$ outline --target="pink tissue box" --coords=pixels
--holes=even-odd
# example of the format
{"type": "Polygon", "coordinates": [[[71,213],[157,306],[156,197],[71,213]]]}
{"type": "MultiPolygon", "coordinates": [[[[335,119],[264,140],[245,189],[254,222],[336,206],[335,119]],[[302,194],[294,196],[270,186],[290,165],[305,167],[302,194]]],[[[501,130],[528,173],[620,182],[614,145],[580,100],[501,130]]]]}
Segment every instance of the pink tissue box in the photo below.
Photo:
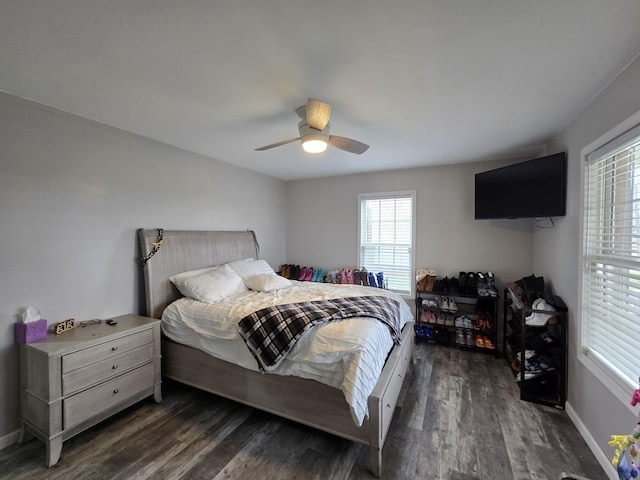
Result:
{"type": "Polygon", "coordinates": [[[20,343],[28,343],[45,338],[47,335],[47,319],[42,319],[34,322],[22,323],[15,323],[15,333],[16,341],[20,343]]]}

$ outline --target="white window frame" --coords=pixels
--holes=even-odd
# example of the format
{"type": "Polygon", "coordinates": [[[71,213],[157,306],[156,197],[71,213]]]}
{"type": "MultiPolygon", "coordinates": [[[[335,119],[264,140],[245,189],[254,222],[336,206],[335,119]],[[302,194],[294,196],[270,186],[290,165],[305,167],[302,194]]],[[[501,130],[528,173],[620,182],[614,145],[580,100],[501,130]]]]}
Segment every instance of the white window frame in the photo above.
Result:
{"type": "MultiPolygon", "coordinates": [[[[607,389],[631,410],[634,410],[629,404],[629,399],[633,392],[638,386],[638,378],[630,379],[623,375],[589,350],[589,319],[585,309],[585,301],[584,297],[585,285],[584,278],[586,267],[586,257],[585,238],[586,230],[585,219],[587,184],[586,186],[587,163],[590,158],[601,156],[624,142],[626,134],[630,138],[640,133],[640,112],[638,112],[581,150],[580,213],[580,260],[578,300],[578,337],[580,344],[578,351],[578,360],[605,385],[607,389]]],[[[640,375],[639,367],[636,375],[640,375]]]]}
{"type": "Polygon", "coordinates": [[[379,192],[375,193],[362,193],[358,194],[358,223],[357,256],[359,269],[363,267],[369,269],[369,265],[363,264],[362,257],[362,204],[364,200],[387,199],[405,197],[411,197],[412,218],[411,221],[411,238],[409,274],[409,290],[398,292],[405,298],[411,298],[415,296],[415,282],[413,280],[415,261],[416,229],[416,190],[407,190],[405,191],[379,192]]]}

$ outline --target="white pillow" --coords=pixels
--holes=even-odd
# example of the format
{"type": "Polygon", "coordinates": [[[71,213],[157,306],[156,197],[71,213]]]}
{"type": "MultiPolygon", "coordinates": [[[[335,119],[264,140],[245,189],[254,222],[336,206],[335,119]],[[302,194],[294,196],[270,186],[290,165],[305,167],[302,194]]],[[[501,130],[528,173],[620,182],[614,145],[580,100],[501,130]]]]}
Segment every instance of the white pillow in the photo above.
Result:
{"type": "Polygon", "coordinates": [[[263,273],[249,277],[245,280],[245,284],[249,289],[264,292],[271,292],[291,287],[293,284],[288,279],[276,274],[263,273]]]}
{"type": "Polygon", "coordinates": [[[221,266],[178,274],[170,277],[170,280],[184,296],[208,303],[212,303],[225,298],[231,295],[248,291],[248,289],[244,283],[242,278],[226,265],[221,266]]]}
{"type": "Polygon", "coordinates": [[[275,273],[271,266],[264,260],[252,260],[250,261],[244,260],[229,262],[228,265],[245,281],[250,277],[261,274],[275,274],[275,273]]]}

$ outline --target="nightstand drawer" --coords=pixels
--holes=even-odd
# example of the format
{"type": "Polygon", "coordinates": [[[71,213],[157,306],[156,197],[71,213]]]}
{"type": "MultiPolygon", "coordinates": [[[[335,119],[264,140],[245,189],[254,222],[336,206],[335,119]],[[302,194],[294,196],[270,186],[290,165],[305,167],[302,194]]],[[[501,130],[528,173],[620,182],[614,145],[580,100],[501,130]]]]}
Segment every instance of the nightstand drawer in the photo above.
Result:
{"type": "Polygon", "coordinates": [[[154,364],[148,364],[68,398],[63,401],[63,428],[67,429],[112,406],[143,390],[154,386],[154,364]]]}
{"type": "Polygon", "coordinates": [[[102,381],[135,367],[151,361],[153,358],[153,344],[150,343],[142,347],[118,355],[71,371],[62,375],[62,392],[64,396],[72,393],[77,390],[102,381]]]}
{"type": "Polygon", "coordinates": [[[62,356],[62,373],[63,375],[76,369],[84,367],[90,364],[113,358],[123,353],[148,344],[152,344],[153,340],[153,331],[149,329],[131,335],[127,335],[117,339],[99,344],[70,354],[62,356]]]}

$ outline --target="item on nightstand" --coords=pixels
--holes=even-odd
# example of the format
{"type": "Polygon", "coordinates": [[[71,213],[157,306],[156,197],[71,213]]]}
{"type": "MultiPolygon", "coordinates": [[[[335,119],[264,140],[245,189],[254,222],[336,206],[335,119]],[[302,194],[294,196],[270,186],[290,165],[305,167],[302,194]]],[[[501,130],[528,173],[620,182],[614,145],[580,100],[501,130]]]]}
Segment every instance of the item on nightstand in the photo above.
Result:
{"type": "Polygon", "coordinates": [[[60,322],[56,323],[54,327],[54,331],[56,335],[69,331],[75,328],[75,319],[67,319],[67,320],[60,322]]]}
{"type": "Polygon", "coordinates": [[[47,335],[47,319],[41,319],[41,312],[37,309],[33,307],[28,307],[22,315],[22,322],[15,323],[15,337],[17,342],[22,343],[28,343],[45,338],[47,335]]]}

